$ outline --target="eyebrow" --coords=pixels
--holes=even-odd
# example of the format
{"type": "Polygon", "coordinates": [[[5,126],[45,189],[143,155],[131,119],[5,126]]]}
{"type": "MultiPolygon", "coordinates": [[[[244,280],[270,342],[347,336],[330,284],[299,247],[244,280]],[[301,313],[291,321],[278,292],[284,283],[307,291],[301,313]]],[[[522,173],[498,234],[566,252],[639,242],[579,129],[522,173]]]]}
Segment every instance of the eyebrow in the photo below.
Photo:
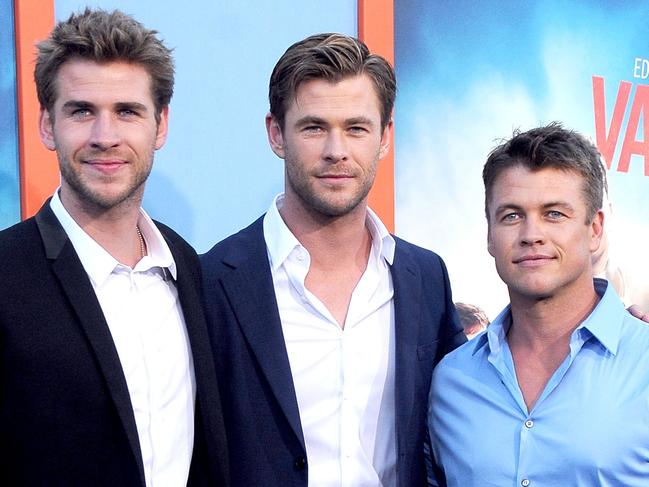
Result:
{"type": "Polygon", "coordinates": [[[308,115],[297,120],[295,124],[297,126],[302,126],[314,124],[317,125],[325,125],[327,124],[325,120],[319,117],[308,115]]]}
{"type": "Polygon", "coordinates": [[[514,204],[506,203],[507,204],[500,205],[494,210],[494,214],[497,215],[503,212],[512,210],[517,211],[522,211],[522,207],[519,206],[514,204]]]}
{"type": "Polygon", "coordinates": [[[359,117],[354,117],[346,120],[346,124],[349,125],[373,125],[373,121],[370,119],[366,117],[362,116],[357,116],[359,117]]]}
{"type": "MultiPolygon", "coordinates": [[[[114,104],[114,109],[119,110],[130,109],[136,111],[143,112],[147,112],[147,106],[141,103],[137,102],[119,102],[114,104]]],[[[95,106],[93,103],[87,101],[79,100],[70,100],[63,103],[62,109],[89,109],[95,106]]]]}
{"type": "Polygon", "coordinates": [[[66,109],[87,108],[91,108],[94,106],[92,103],[84,101],[76,100],[68,100],[70,101],[66,101],[62,106],[62,109],[66,109]]]}
{"type": "Polygon", "coordinates": [[[567,210],[574,211],[574,207],[570,204],[568,202],[562,201],[555,201],[544,204],[543,207],[544,209],[548,209],[556,207],[562,208],[567,210]]]}
{"type": "Polygon", "coordinates": [[[118,110],[129,109],[136,111],[142,112],[146,112],[148,111],[147,106],[141,103],[137,102],[119,102],[115,104],[115,108],[118,110]]]}
{"type": "MultiPolygon", "coordinates": [[[[574,207],[568,203],[564,201],[551,201],[542,205],[542,208],[545,210],[552,208],[562,208],[567,210],[574,211],[574,207]]],[[[512,203],[506,203],[499,206],[494,210],[496,215],[506,211],[512,210],[517,211],[524,211],[523,207],[512,203]]]]}
{"type": "MultiPolygon", "coordinates": [[[[319,125],[328,125],[328,122],[322,118],[310,115],[308,115],[301,118],[296,121],[296,126],[303,126],[312,124],[319,125]]],[[[345,125],[373,125],[373,121],[367,117],[361,116],[353,117],[345,120],[345,125]]]]}

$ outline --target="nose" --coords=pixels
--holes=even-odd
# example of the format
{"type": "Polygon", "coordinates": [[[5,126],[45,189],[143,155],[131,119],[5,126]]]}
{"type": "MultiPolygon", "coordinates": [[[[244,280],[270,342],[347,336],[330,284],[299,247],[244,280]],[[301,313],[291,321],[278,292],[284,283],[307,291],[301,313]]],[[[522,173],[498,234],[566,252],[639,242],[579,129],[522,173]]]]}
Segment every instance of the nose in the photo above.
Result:
{"type": "Polygon", "coordinates": [[[92,126],[89,143],[93,148],[101,150],[107,150],[120,144],[121,138],[117,122],[111,114],[100,114],[96,116],[92,126]]]}
{"type": "Polygon", "coordinates": [[[520,226],[520,243],[522,246],[539,245],[545,243],[545,238],[542,223],[535,218],[527,216],[520,226]]]}
{"type": "Polygon", "coordinates": [[[343,132],[336,130],[332,130],[328,132],[323,151],[323,156],[326,161],[332,164],[343,161],[346,161],[348,156],[347,150],[347,145],[343,132]]]}

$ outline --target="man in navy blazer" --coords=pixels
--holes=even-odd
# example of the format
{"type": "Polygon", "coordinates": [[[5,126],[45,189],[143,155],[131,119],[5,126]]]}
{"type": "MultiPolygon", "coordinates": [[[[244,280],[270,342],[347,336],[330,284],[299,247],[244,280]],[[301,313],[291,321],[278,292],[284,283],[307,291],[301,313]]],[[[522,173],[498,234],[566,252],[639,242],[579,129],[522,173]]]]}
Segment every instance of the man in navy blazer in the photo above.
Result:
{"type": "Polygon", "coordinates": [[[0,232],[0,261],[3,269],[0,281],[0,484],[7,486],[144,486],[227,485],[227,457],[218,387],[200,295],[200,265],[195,251],[173,230],[152,221],[140,206],[155,152],[166,140],[168,107],[173,88],[173,63],[170,52],[154,33],[123,13],[88,10],[59,23],[46,41],[39,43],[35,76],[41,109],[39,131],[46,148],[57,151],[62,185],[34,217],[0,232]]]}
{"type": "Polygon", "coordinates": [[[396,84],[392,67],[380,56],[372,55],[360,40],[337,34],[319,34],[292,45],[276,64],[269,85],[270,111],[265,120],[272,151],[285,161],[285,191],[273,201],[268,212],[248,227],[214,246],[202,259],[206,310],[223,404],[232,482],[234,486],[356,486],[414,487],[428,484],[424,450],[429,443],[426,426],[427,398],[433,367],[444,355],[465,340],[457,320],[445,265],[437,255],[390,235],[366,202],[379,162],[389,151],[396,84]]]}

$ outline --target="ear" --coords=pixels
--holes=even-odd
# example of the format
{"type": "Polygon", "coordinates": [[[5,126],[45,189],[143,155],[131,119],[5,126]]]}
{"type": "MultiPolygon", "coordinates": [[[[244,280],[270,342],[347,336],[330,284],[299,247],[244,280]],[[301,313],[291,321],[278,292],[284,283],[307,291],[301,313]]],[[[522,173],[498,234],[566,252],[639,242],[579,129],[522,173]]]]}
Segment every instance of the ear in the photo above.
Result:
{"type": "Polygon", "coordinates": [[[45,108],[41,108],[39,115],[39,133],[41,140],[44,145],[48,150],[53,151],[56,149],[53,130],[53,121],[49,113],[45,108]]]}
{"type": "Polygon", "coordinates": [[[389,151],[392,138],[393,126],[393,120],[392,117],[384,129],[381,136],[379,155],[379,159],[383,158],[387,155],[389,151]]]}
{"type": "Polygon", "coordinates": [[[494,256],[493,241],[491,233],[491,227],[489,221],[486,223],[488,224],[487,235],[487,248],[489,253],[493,258],[494,256]]]}
{"type": "Polygon", "coordinates": [[[166,141],[167,136],[168,132],[168,118],[169,110],[168,106],[161,109],[158,125],[157,126],[155,145],[156,150],[160,149],[166,141]]]}
{"type": "Polygon", "coordinates": [[[595,214],[589,226],[590,234],[591,238],[590,247],[590,252],[595,252],[599,248],[603,236],[604,226],[604,220],[605,218],[603,210],[599,209],[595,214]]]}
{"type": "Polygon", "coordinates": [[[265,121],[268,139],[270,145],[272,150],[279,158],[284,159],[285,157],[285,151],[282,130],[276,118],[269,112],[266,116],[265,121]]]}

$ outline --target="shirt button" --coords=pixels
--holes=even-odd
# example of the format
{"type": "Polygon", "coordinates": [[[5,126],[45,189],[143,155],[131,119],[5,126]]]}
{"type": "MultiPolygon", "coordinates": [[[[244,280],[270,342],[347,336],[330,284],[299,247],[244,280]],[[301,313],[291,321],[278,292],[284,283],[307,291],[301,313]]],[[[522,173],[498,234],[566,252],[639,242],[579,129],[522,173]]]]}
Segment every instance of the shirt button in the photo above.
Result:
{"type": "MultiPolygon", "coordinates": [[[[529,420],[525,421],[525,426],[529,429],[533,427],[534,426],[534,422],[532,420],[529,420]]],[[[525,485],[527,485],[526,483],[525,485]]]]}
{"type": "Polygon", "coordinates": [[[524,487],[526,487],[530,485],[530,481],[528,479],[524,479],[521,481],[521,485],[524,487]]]}

